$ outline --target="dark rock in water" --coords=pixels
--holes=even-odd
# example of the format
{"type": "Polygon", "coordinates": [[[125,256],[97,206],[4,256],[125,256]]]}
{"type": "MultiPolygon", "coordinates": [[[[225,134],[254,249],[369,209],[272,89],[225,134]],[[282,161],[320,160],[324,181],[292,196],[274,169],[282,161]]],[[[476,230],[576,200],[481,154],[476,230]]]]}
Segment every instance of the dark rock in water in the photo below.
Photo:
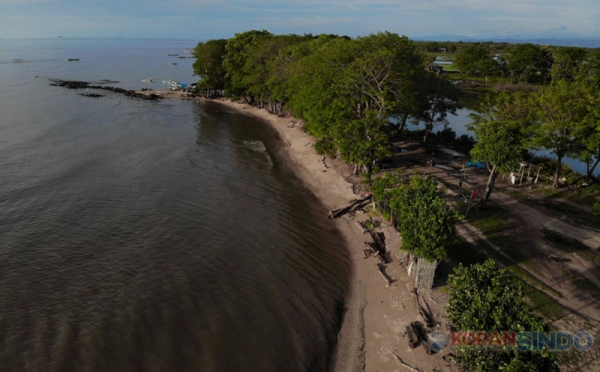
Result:
{"type": "Polygon", "coordinates": [[[104,95],[92,93],[83,93],[85,94],[81,94],[79,95],[84,96],[94,98],[104,97],[104,95]]]}
{"type": "Polygon", "coordinates": [[[106,79],[103,79],[96,82],[92,82],[95,84],[116,84],[120,82],[118,81],[114,81],[106,79]]]}
{"type": "MultiPolygon", "coordinates": [[[[137,98],[143,100],[148,100],[153,101],[160,100],[162,97],[155,94],[146,95],[146,94],[139,93],[133,90],[128,90],[121,88],[108,86],[96,85],[92,85],[88,82],[76,81],[72,81],[56,79],[50,79],[51,83],[50,85],[53,86],[64,87],[68,89],[90,89],[105,90],[110,91],[116,93],[123,94],[128,97],[133,98],[137,98]]],[[[89,93],[85,95],[90,96],[89,93]]],[[[101,94],[96,96],[102,96],[101,94]]]]}

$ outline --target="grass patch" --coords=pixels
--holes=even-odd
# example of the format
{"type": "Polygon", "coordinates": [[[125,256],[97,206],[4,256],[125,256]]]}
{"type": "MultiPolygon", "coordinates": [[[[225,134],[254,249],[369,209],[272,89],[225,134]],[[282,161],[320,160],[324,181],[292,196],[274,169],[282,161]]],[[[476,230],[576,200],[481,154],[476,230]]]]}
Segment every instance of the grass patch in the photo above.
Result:
{"type": "Polygon", "coordinates": [[[523,281],[532,286],[545,292],[549,293],[553,296],[558,298],[562,298],[562,295],[560,293],[539,280],[527,271],[518,266],[515,265],[507,267],[507,269],[512,272],[523,281]]]}
{"type": "Polygon", "coordinates": [[[563,315],[563,307],[551,297],[545,293],[526,283],[522,282],[523,287],[525,295],[530,302],[532,309],[543,317],[552,320],[560,319],[563,315]]]}
{"type": "Polygon", "coordinates": [[[512,198],[518,201],[520,201],[526,199],[527,199],[526,195],[518,191],[516,191],[510,190],[512,191],[507,191],[506,194],[510,196],[512,198]]]}
{"type": "Polygon", "coordinates": [[[572,253],[584,251],[589,251],[589,247],[585,245],[577,240],[563,235],[557,232],[548,229],[544,229],[543,233],[546,239],[552,243],[554,247],[560,250],[565,252],[572,253]]]}
{"type": "Polygon", "coordinates": [[[471,212],[467,218],[469,223],[481,230],[484,235],[489,238],[491,235],[500,233],[510,228],[510,224],[508,221],[509,213],[496,204],[490,201],[485,204],[485,208],[478,212],[471,212]]]}
{"type": "Polygon", "coordinates": [[[524,203],[534,206],[538,206],[544,208],[547,212],[556,217],[574,225],[582,225],[594,228],[600,228],[600,215],[595,214],[578,207],[562,202],[547,198],[542,200],[528,199],[523,199],[524,203]]]}
{"type": "Polygon", "coordinates": [[[562,270],[562,274],[572,283],[579,289],[585,292],[593,292],[600,295],[600,289],[592,282],[588,279],[583,276],[573,272],[566,270],[562,270]]]}
{"type": "Polygon", "coordinates": [[[489,257],[484,253],[477,247],[463,239],[457,239],[457,241],[447,247],[449,259],[464,264],[462,265],[469,266],[478,263],[482,263],[489,257]]]}

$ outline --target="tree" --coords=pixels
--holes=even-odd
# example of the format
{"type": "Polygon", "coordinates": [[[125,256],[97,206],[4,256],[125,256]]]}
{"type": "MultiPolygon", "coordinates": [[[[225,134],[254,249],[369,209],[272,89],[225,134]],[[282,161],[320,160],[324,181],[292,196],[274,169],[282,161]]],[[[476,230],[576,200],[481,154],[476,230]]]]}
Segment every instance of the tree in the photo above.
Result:
{"type": "MultiPolygon", "coordinates": [[[[246,95],[250,87],[247,84],[247,80],[245,81],[244,67],[251,57],[248,53],[248,48],[259,43],[261,39],[274,36],[266,30],[259,31],[253,30],[237,34],[232,38],[228,40],[225,48],[226,54],[223,60],[223,65],[226,72],[227,84],[226,88],[231,94],[238,95],[246,95]]],[[[249,102],[253,103],[253,96],[249,102]]]]}
{"type": "Polygon", "coordinates": [[[489,96],[484,100],[479,113],[469,115],[474,120],[468,127],[473,131],[477,142],[471,151],[472,158],[488,164],[489,175],[486,185],[486,192],[479,207],[484,207],[493,190],[497,176],[501,173],[505,173],[517,169],[522,158],[522,151],[527,148],[531,116],[527,101],[523,95],[519,93],[512,94],[503,93],[495,97],[489,96]]]}
{"type": "Polygon", "coordinates": [[[562,161],[565,156],[576,156],[580,148],[581,138],[581,128],[588,115],[588,110],[585,92],[585,86],[581,83],[570,84],[564,81],[560,81],[556,84],[533,95],[531,104],[535,111],[536,120],[534,144],[544,148],[557,156],[557,162],[553,186],[558,187],[562,166],[562,161]]]}
{"type": "Polygon", "coordinates": [[[390,133],[392,126],[389,119],[402,115],[409,110],[414,98],[414,88],[417,83],[416,77],[421,76],[423,60],[412,42],[406,38],[390,33],[381,33],[354,40],[339,39],[333,40],[316,49],[314,53],[299,61],[295,67],[297,73],[293,81],[295,92],[290,102],[295,114],[308,121],[306,131],[319,138],[314,147],[319,151],[355,164],[355,169],[362,168],[370,180],[375,160],[389,156],[390,133]]]}
{"type": "MultiPolygon", "coordinates": [[[[276,35],[260,38],[245,48],[244,53],[247,57],[243,66],[241,66],[241,72],[243,76],[241,80],[243,86],[247,87],[247,94],[254,97],[258,98],[260,107],[265,99],[272,101],[273,95],[272,85],[269,85],[269,79],[274,73],[274,63],[280,51],[290,46],[301,42],[313,36],[301,36],[300,35],[276,35]]],[[[278,105],[278,114],[284,115],[280,105],[278,105]]]]}
{"type": "Polygon", "coordinates": [[[548,50],[536,45],[529,43],[515,45],[508,59],[507,67],[509,70],[513,81],[527,82],[532,83],[548,83],[550,76],[550,70],[552,66],[552,55],[548,50]]]}
{"type": "Polygon", "coordinates": [[[462,75],[463,74],[473,76],[484,76],[495,75],[497,71],[497,64],[491,55],[489,48],[483,45],[475,44],[469,44],[457,54],[454,62],[462,75]]]}
{"type": "Polygon", "coordinates": [[[223,66],[223,61],[225,54],[225,47],[227,43],[227,39],[222,39],[218,40],[211,40],[199,43],[194,50],[194,55],[196,59],[193,65],[194,75],[200,76],[199,87],[209,90],[223,89],[225,86],[225,70],[223,66]]]}
{"type": "Polygon", "coordinates": [[[584,119],[580,124],[576,137],[580,139],[580,149],[577,155],[578,159],[586,163],[586,175],[589,183],[594,181],[593,175],[600,161],[600,91],[591,86],[578,84],[585,91],[587,106],[587,111],[584,119]]]}
{"type": "Polygon", "coordinates": [[[577,80],[585,82],[591,86],[596,88],[600,88],[600,48],[590,50],[585,58],[585,61],[579,65],[579,70],[577,74],[577,80]]]}
{"type": "Polygon", "coordinates": [[[576,78],[582,62],[586,59],[587,53],[586,49],[574,47],[561,47],[554,52],[554,59],[551,70],[552,80],[553,82],[557,82],[561,80],[565,80],[568,82],[573,82],[576,78]]]}
{"type": "MultiPolygon", "coordinates": [[[[460,264],[449,277],[449,301],[446,308],[451,322],[457,330],[475,332],[484,331],[489,333],[508,331],[520,332],[543,331],[543,324],[538,321],[525,301],[523,289],[514,277],[507,270],[498,268],[493,260],[489,259],[485,262],[467,267],[460,264]]],[[[457,347],[458,361],[466,371],[558,371],[554,355],[548,351],[519,351],[512,345],[492,346],[469,346],[463,345],[457,347]]]]}
{"type": "Polygon", "coordinates": [[[456,233],[454,226],[458,216],[441,197],[436,180],[430,176],[422,178],[415,174],[408,182],[401,185],[390,197],[390,205],[399,221],[399,231],[402,238],[402,249],[431,262],[435,262],[448,259],[446,247],[455,239],[456,233]]]}
{"type": "Polygon", "coordinates": [[[446,118],[448,114],[456,115],[456,111],[458,107],[459,94],[457,89],[450,81],[433,74],[426,74],[419,89],[422,95],[420,102],[421,107],[414,117],[415,124],[423,123],[425,127],[423,142],[425,142],[428,136],[433,130],[441,125],[445,126],[449,123],[446,118]]]}

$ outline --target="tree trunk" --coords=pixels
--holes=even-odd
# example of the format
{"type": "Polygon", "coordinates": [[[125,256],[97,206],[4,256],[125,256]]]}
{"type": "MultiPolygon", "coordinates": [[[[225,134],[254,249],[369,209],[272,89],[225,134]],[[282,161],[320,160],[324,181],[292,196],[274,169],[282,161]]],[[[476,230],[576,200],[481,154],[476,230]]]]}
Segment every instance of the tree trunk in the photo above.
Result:
{"type": "Polygon", "coordinates": [[[561,174],[562,156],[558,156],[557,163],[554,180],[553,187],[556,188],[558,187],[560,175],[561,174]]]}
{"type": "Polygon", "coordinates": [[[498,175],[497,170],[497,166],[493,164],[493,167],[488,178],[488,180],[486,186],[486,191],[483,199],[480,205],[481,205],[480,208],[484,207],[488,200],[493,190],[494,184],[495,186],[495,181],[498,175]]]}
{"type": "Polygon", "coordinates": [[[589,164],[588,162],[587,167],[588,165],[587,173],[588,183],[593,183],[594,177],[593,179],[593,174],[597,166],[600,162],[600,157],[599,155],[594,164],[590,169],[589,164]]]}

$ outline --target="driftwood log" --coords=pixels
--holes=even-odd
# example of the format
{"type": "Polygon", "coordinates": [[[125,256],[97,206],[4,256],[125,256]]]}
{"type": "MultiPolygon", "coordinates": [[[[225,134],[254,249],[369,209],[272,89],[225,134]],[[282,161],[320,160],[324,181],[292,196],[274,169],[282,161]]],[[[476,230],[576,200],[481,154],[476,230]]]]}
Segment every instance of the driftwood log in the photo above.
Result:
{"type": "Polygon", "coordinates": [[[423,326],[420,322],[411,322],[411,327],[414,333],[416,334],[419,341],[423,346],[427,354],[432,354],[433,350],[430,344],[429,345],[428,337],[425,330],[423,326]]]}
{"type": "Polygon", "coordinates": [[[406,326],[406,331],[408,338],[409,343],[409,347],[412,349],[416,348],[419,344],[419,340],[412,327],[410,326],[406,326]]]}
{"type": "Polygon", "coordinates": [[[428,305],[424,299],[423,302],[425,302],[426,309],[422,306],[420,301],[419,294],[416,288],[411,291],[411,293],[415,301],[419,313],[423,319],[428,328],[429,327],[434,327],[436,324],[431,311],[428,305]]]}
{"type": "Polygon", "coordinates": [[[368,232],[368,230],[363,224],[358,221],[355,221],[355,223],[363,233],[364,234],[368,232]]]}
{"type": "Polygon", "coordinates": [[[374,250],[376,255],[381,258],[383,263],[390,263],[387,258],[385,242],[385,237],[384,233],[380,232],[375,232],[369,231],[370,234],[374,242],[364,242],[374,250]]]}
{"type": "Polygon", "coordinates": [[[378,272],[379,272],[386,282],[388,286],[392,284],[392,279],[390,279],[387,275],[384,270],[384,265],[380,263],[377,263],[378,272]]]}
{"type": "Polygon", "coordinates": [[[329,212],[329,218],[334,219],[339,217],[347,213],[351,213],[357,210],[366,206],[372,198],[372,194],[370,194],[360,199],[356,199],[349,204],[348,206],[338,209],[329,212]]]}

